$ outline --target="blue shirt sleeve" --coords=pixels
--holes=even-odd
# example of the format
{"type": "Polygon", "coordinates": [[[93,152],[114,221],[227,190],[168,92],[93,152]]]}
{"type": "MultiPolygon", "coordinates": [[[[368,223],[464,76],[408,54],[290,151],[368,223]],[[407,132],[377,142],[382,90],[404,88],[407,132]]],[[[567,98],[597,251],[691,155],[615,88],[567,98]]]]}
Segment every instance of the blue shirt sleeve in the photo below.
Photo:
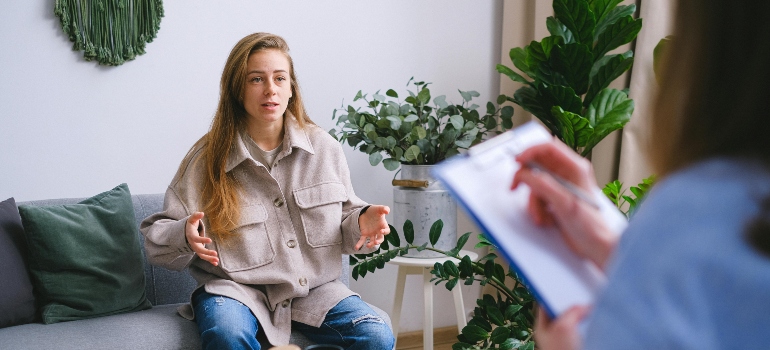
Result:
{"type": "Polygon", "coordinates": [[[744,235],[746,224],[759,213],[759,202],[770,193],[770,178],[764,170],[738,161],[714,160],[697,165],[669,177],[654,188],[631,221],[615,253],[608,272],[609,283],[598,300],[590,317],[585,342],[585,349],[627,349],[644,348],[667,349],[720,349],[725,348],[770,349],[770,304],[767,297],[770,293],[770,258],[760,254],[746,242],[744,235]]]}

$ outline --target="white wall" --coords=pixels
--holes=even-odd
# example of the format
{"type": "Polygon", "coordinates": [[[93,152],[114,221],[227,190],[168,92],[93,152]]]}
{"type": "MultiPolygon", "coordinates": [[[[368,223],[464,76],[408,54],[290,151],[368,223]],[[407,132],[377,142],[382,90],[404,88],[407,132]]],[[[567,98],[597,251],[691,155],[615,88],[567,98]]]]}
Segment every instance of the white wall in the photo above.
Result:
{"type": "MultiPolygon", "coordinates": [[[[53,13],[54,0],[5,2],[0,15],[0,200],[13,196],[18,201],[64,197],[88,197],[126,181],[134,194],[163,192],[188,148],[207,130],[217,102],[219,75],[230,49],[244,35],[259,31],[275,32],[288,40],[309,113],[326,130],[333,128],[332,110],[351,99],[359,89],[369,92],[393,88],[402,93],[410,76],[431,82],[434,95],[446,94],[449,101],[461,101],[457,89],[480,91],[480,106],[498,95],[499,76],[493,69],[500,55],[501,1],[442,0],[340,1],[213,1],[207,0],[165,1],[165,13],[157,39],[148,45],[146,54],[119,67],[103,67],[83,60],[81,52],[74,52],[53,13]]],[[[392,205],[391,172],[369,165],[366,156],[345,146],[357,195],[370,202],[392,205]]],[[[391,310],[396,272],[390,267],[351,285],[364,299],[384,309],[391,310]]],[[[402,332],[422,328],[420,279],[415,276],[407,279],[407,293],[402,320],[402,332]]],[[[436,290],[435,327],[455,325],[451,296],[442,286],[436,290]]],[[[479,288],[464,287],[467,311],[473,310],[479,288]]],[[[463,218],[460,223],[461,232],[477,231],[463,218]]]]}

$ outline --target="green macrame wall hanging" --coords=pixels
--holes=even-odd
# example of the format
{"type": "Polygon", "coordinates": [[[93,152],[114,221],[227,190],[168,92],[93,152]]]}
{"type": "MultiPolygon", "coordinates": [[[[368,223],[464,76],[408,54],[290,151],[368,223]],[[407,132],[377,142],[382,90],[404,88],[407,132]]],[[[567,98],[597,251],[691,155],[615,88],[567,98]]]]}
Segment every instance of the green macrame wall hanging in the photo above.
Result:
{"type": "Polygon", "coordinates": [[[87,61],[96,60],[101,65],[117,66],[136,57],[145,53],[145,46],[155,38],[160,26],[160,21],[164,14],[162,0],[55,0],[55,13],[60,20],[63,29],[73,43],[73,50],[84,51],[84,56],[87,61]]]}

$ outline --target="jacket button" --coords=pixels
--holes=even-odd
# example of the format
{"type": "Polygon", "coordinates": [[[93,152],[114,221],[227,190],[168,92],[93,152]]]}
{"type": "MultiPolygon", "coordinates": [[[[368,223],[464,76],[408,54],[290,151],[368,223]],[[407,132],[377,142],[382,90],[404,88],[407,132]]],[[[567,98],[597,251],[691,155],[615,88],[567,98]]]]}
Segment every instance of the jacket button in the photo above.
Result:
{"type": "Polygon", "coordinates": [[[284,203],[283,199],[281,198],[276,198],[274,201],[274,205],[277,207],[281,207],[284,203]]]}
{"type": "Polygon", "coordinates": [[[301,286],[305,286],[307,283],[307,279],[303,277],[299,279],[299,283],[301,286]]]}
{"type": "Polygon", "coordinates": [[[289,306],[290,304],[289,300],[284,300],[282,303],[282,307],[285,308],[289,306]]]}
{"type": "Polygon", "coordinates": [[[294,240],[290,240],[287,242],[287,246],[290,248],[292,248],[296,247],[296,241],[294,240]]]}

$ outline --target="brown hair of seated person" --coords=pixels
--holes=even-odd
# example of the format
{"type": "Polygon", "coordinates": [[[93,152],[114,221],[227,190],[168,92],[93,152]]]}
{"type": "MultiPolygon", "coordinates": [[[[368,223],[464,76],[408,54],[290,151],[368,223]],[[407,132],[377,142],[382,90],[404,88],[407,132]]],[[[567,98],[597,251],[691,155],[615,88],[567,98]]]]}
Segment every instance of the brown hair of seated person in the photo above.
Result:
{"type": "MultiPolygon", "coordinates": [[[[716,156],[731,156],[758,159],[770,168],[770,113],[767,108],[770,101],[770,22],[765,17],[770,11],[770,1],[726,1],[679,0],[677,9],[673,39],[666,48],[662,77],[652,121],[648,150],[654,171],[660,178],[700,160],[716,156]]],[[[748,229],[748,240],[761,251],[770,255],[770,199],[767,199],[764,212],[748,229]]]]}
{"type": "Polygon", "coordinates": [[[175,177],[181,177],[197,150],[202,147],[202,156],[197,159],[204,162],[205,174],[205,181],[200,192],[202,198],[206,199],[203,209],[209,224],[207,233],[223,240],[233,233],[240,215],[240,207],[237,194],[239,190],[238,184],[233,175],[225,171],[228,158],[236,146],[240,130],[246,127],[247,113],[242,102],[247,73],[247,62],[252,53],[264,50],[277,50],[285,55],[290,65],[290,78],[292,97],[288,102],[287,109],[296,119],[300,127],[304,127],[308,124],[314,124],[307,114],[287,43],[279,36],[267,33],[255,33],[242,38],[231,51],[227,59],[220,81],[220,95],[217,109],[209,131],[195,143],[183,160],[175,177]]]}

